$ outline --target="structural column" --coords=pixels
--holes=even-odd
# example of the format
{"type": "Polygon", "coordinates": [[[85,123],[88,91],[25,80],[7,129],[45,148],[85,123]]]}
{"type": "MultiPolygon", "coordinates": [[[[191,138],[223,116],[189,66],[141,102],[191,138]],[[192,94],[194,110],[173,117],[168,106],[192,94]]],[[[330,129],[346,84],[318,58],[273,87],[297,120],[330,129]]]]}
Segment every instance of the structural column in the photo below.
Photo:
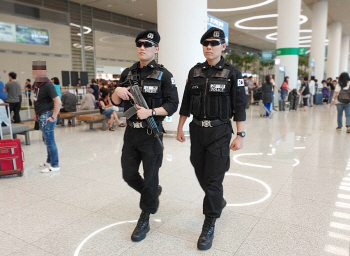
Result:
{"type": "Polygon", "coordinates": [[[342,27],[341,23],[337,22],[336,23],[332,23],[329,27],[328,32],[328,36],[329,42],[327,54],[327,67],[326,71],[327,77],[331,77],[334,79],[339,76],[340,72],[339,73],[340,53],[341,45],[342,27]]]}
{"type": "MultiPolygon", "coordinates": [[[[300,23],[301,4],[301,0],[285,1],[287,0],[278,0],[278,4],[277,33],[277,42],[276,46],[277,50],[283,48],[288,48],[291,50],[285,50],[283,54],[276,57],[281,60],[279,65],[285,67],[285,75],[289,77],[289,87],[292,89],[297,87],[298,58],[298,51],[296,51],[299,46],[299,32],[300,28],[299,21],[300,23]]],[[[278,83],[282,83],[279,80],[278,83]]]]}
{"type": "Polygon", "coordinates": [[[325,42],[327,31],[328,1],[320,1],[322,2],[317,2],[313,4],[312,9],[312,26],[311,24],[312,31],[311,36],[312,34],[311,47],[310,58],[313,58],[315,60],[315,64],[313,74],[319,81],[322,81],[324,77],[325,57],[325,42]]]}
{"type": "Polygon", "coordinates": [[[348,72],[348,68],[349,50],[350,36],[343,36],[342,39],[341,45],[340,60],[340,64],[339,73],[344,72],[348,72]]]}
{"type": "MultiPolygon", "coordinates": [[[[188,73],[190,69],[197,63],[205,60],[200,42],[200,38],[207,29],[207,1],[199,0],[166,0],[157,0],[157,17],[158,31],[161,37],[159,54],[158,59],[159,63],[164,65],[173,75],[175,79],[179,95],[180,107],[188,73]]],[[[177,111],[172,117],[170,122],[163,122],[164,128],[167,132],[176,132],[179,116],[177,111]]],[[[183,128],[185,132],[189,130],[187,121],[183,128]]]]}

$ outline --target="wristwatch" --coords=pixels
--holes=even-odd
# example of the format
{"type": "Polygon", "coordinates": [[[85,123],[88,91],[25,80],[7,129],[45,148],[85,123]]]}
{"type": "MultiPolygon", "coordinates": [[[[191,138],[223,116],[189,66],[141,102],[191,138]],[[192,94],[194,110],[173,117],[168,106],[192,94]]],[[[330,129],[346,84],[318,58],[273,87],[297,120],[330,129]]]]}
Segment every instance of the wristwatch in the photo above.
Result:
{"type": "Polygon", "coordinates": [[[155,116],[156,114],[156,113],[155,109],[152,109],[152,116],[155,116]]]}
{"type": "Polygon", "coordinates": [[[244,136],[246,135],[244,131],[240,132],[237,132],[237,136],[238,135],[242,137],[246,137],[244,136]]]}

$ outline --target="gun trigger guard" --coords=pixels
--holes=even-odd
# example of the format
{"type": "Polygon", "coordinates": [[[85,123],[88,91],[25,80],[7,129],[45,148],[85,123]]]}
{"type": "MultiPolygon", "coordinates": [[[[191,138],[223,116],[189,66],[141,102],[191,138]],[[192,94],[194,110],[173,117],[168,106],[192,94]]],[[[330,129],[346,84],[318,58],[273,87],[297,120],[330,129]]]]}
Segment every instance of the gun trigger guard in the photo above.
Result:
{"type": "Polygon", "coordinates": [[[150,135],[152,134],[152,130],[149,128],[147,128],[147,134],[150,135]]]}

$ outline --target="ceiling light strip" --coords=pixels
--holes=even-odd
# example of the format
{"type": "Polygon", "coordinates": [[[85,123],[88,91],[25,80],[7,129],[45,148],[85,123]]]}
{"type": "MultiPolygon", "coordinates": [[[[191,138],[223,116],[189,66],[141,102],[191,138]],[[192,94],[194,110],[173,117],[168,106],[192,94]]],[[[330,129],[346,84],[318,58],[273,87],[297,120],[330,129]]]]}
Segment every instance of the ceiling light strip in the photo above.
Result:
{"type": "MultiPolygon", "coordinates": [[[[274,18],[278,17],[278,14],[268,14],[266,15],[262,15],[254,16],[247,18],[242,19],[235,22],[234,26],[241,29],[252,30],[266,30],[277,29],[277,26],[265,27],[251,27],[239,25],[242,23],[248,21],[262,19],[270,18],[274,18]]],[[[308,21],[308,18],[304,15],[299,15],[300,19],[299,25],[300,23],[300,25],[308,21]]]]}
{"type": "Polygon", "coordinates": [[[247,6],[238,7],[234,8],[230,8],[216,9],[212,9],[208,8],[207,10],[211,12],[229,12],[245,10],[250,9],[257,8],[271,3],[275,1],[276,0],[266,0],[260,3],[247,6]]]}

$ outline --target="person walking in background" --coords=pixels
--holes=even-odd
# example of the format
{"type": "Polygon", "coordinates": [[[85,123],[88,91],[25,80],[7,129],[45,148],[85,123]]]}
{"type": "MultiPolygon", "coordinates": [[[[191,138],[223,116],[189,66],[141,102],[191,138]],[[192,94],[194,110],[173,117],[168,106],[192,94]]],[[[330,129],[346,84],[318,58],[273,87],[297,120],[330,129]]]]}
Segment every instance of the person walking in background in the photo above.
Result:
{"type": "Polygon", "coordinates": [[[61,101],[53,85],[47,77],[46,70],[46,61],[33,61],[33,78],[35,79],[35,83],[34,88],[36,88],[35,94],[34,109],[34,120],[39,122],[39,128],[42,132],[43,140],[47,148],[47,155],[46,162],[40,164],[41,167],[47,167],[40,172],[47,173],[60,171],[59,163],[58,152],[54,136],[54,131],[56,124],[57,120],[57,116],[60,110],[61,105],[61,101]]]}
{"type": "Polygon", "coordinates": [[[262,100],[264,105],[267,110],[266,113],[266,117],[268,117],[270,115],[271,111],[272,108],[271,108],[273,100],[273,84],[271,83],[271,79],[270,75],[266,75],[265,78],[265,82],[262,86],[262,100]]]}
{"type": "Polygon", "coordinates": [[[53,77],[52,79],[51,77],[51,81],[59,97],[62,98],[61,88],[59,80],[57,77],[53,77]]]}
{"type": "Polygon", "coordinates": [[[330,77],[328,78],[327,79],[327,85],[329,92],[329,99],[328,103],[330,103],[333,97],[334,92],[335,88],[335,86],[332,82],[332,78],[330,77]]]}
{"type": "MultiPolygon", "coordinates": [[[[139,206],[142,211],[137,224],[131,236],[131,240],[135,242],[143,240],[150,229],[149,222],[150,214],[155,214],[159,206],[159,199],[162,189],[159,185],[159,169],[162,164],[163,154],[163,150],[162,146],[152,133],[146,120],[149,117],[153,117],[159,131],[163,131],[162,122],[166,116],[171,116],[177,109],[179,101],[175,81],[171,73],[162,65],[156,63],[155,58],[159,50],[160,34],[154,30],[146,30],[139,33],[135,40],[136,46],[136,50],[139,60],[130,67],[126,69],[122,72],[120,82],[128,85],[138,84],[144,98],[148,105],[149,109],[137,105],[137,112],[127,120],[127,125],[124,136],[124,142],[121,161],[122,166],[123,178],[129,186],[141,194],[139,206]],[[143,165],[143,178],[139,172],[139,168],[141,161],[143,165]]],[[[130,87],[121,87],[117,87],[112,95],[112,101],[114,105],[119,105],[124,100],[125,112],[134,107],[132,100],[132,95],[129,91],[130,87]]],[[[159,135],[158,139],[162,140],[162,135],[159,135]]]]}
{"type": "Polygon", "coordinates": [[[4,83],[0,80],[0,100],[4,101],[3,102],[5,101],[7,97],[7,93],[5,92],[4,91],[4,87],[5,87],[4,83]]]}
{"type": "Polygon", "coordinates": [[[31,81],[30,79],[26,79],[26,81],[24,87],[25,94],[28,100],[30,108],[32,105],[31,94],[32,88],[31,81]]]}
{"type": "Polygon", "coordinates": [[[187,118],[192,114],[194,118],[190,124],[190,132],[191,148],[190,159],[195,171],[196,176],[201,187],[205,194],[203,202],[203,212],[205,219],[202,227],[202,231],[197,242],[197,248],[200,250],[206,250],[211,248],[214,236],[215,222],[221,215],[223,209],[226,205],[226,201],[223,197],[223,181],[226,173],[229,169],[230,163],[230,149],[235,150],[240,150],[243,146],[243,139],[245,135],[244,128],[244,122],[246,118],[245,110],[247,103],[244,82],[240,71],[225,61],[221,54],[226,48],[224,31],[220,29],[212,27],[204,33],[200,41],[204,55],[207,60],[203,63],[199,63],[190,70],[187,81],[180,110],[180,115],[177,132],[177,140],[181,142],[185,141],[183,126],[187,118]],[[231,120],[233,116],[236,123],[237,131],[237,135],[230,145],[233,130],[231,120]]]}
{"type": "MultiPolygon", "coordinates": [[[[10,125],[10,123],[8,123],[8,119],[6,110],[5,106],[1,106],[0,109],[0,126],[3,126],[10,125]]],[[[4,84],[0,79],[0,103],[4,103],[7,97],[7,93],[4,92],[4,84]]]]}
{"type": "Polygon", "coordinates": [[[350,103],[345,103],[339,102],[338,97],[340,91],[343,90],[350,90],[350,78],[348,72],[344,72],[340,74],[339,79],[339,83],[336,85],[333,97],[331,100],[330,107],[334,104],[336,105],[337,109],[337,126],[336,130],[340,131],[342,129],[343,123],[343,112],[345,112],[346,121],[347,133],[350,133],[350,103]]]}
{"type": "Polygon", "coordinates": [[[308,82],[308,77],[305,76],[302,81],[301,91],[300,89],[299,93],[302,95],[303,101],[303,111],[306,111],[307,109],[308,104],[310,95],[309,86],[307,80],[308,82]]]}
{"type": "Polygon", "coordinates": [[[289,91],[291,91],[291,89],[290,89],[288,84],[289,82],[289,78],[287,75],[284,79],[284,80],[281,86],[281,96],[282,100],[286,101],[287,100],[288,92],[289,91]]]}
{"type": "Polygon", "coordinates": [[[5,86],[3,90],[3,92],[7,93],[7,98],[5,102],[10,104],[10,111],[9,115],[11,115],[12,110],[14,113],[13,118],[13,122],[16,123],[20,123],[21,121],[20,115],[19,113],[21,109],[21,96],[22,98],[21,91],[21,87],[19,83],[17,82],[16,77],[17,79],[17,74],[13,72],[9,72],[9,81],[5,86]]]}
{"type": "Polygon", "coordinates": [[[309,89],[310,93],[309,104],[310,107],[313,107],[314,101],[314,96],[316,92],[315,76],[311,76],[311,78],[309,82],[309,89]]]}

